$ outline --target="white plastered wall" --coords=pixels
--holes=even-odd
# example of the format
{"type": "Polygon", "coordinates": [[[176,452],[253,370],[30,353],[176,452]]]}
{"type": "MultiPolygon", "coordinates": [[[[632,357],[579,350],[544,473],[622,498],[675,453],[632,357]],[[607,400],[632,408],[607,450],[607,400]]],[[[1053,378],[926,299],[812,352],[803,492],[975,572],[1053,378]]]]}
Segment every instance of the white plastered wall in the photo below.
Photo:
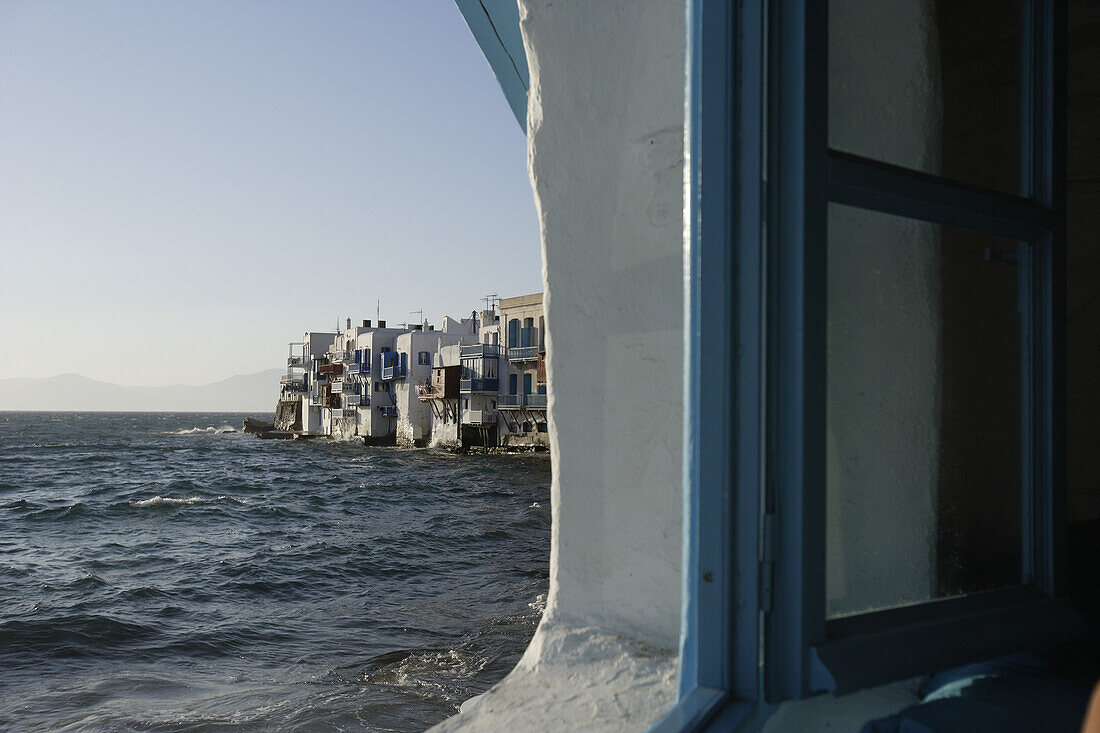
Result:
{"type": "Polygon", "coordinates": [[[598,3],[519,0],[520,15],[531,78],[528,113],[529,167],[542,233],[553,464],[550,592],[542,623],[516,671],[438,730],[641,730],[673,702],[681,599],[682,227],[685,14],[682,0],[602,0],[598,3]]]}

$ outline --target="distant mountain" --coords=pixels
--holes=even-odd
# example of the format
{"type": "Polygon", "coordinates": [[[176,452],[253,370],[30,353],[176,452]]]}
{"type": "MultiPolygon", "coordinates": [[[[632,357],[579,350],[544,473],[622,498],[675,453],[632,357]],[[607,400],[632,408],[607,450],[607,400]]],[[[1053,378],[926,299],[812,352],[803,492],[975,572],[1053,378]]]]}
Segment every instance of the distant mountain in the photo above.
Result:
{"type": "Polygon", "coordinates": [[[281,369],[274,369],[254,374],[240,375],[202,386],[130,387],[94,380],[77,374],[65,374],[47,378],[21,378],[0,380],[0,410],[69,411],[130,411],[273,412],[278,398],[281,369]]]}

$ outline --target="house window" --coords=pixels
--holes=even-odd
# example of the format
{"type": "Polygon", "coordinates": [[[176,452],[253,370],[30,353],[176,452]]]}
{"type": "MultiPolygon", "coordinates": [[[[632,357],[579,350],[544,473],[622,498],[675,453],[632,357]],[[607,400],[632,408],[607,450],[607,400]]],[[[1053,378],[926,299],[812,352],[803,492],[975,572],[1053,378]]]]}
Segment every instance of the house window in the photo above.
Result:
{"type": "Polygon", "coordinates": [[[854,17],[846,3],[691,0],[689,292],[691,338],[687,352],[688,431],[699,436],[686,456],[690,513],[680,703],[665,721],[700,720],[730,700],[777,702],[825,691],[839,693],[936,671],[1057,638],[1072,626],[1059,559],[1063,519],[1058,514],[1062,452],[1057,418],[1063,389],[1059,266],[1063,256],[1062,164],[1056,153],[1061,110],[1055,2],[1038,0],[994,30],[972,12],[939,15],[932,26],[854,17]],[[972,104],[976,87],[953,54],[985,54],[986,66],[1006,66],[1006,82],[982,86],[983,103],[972,104]],[[924,81],[929,98],[892,94],[914,79],[924,81]],[[887,49],[912,58],[886,63],[873,55],[887,49]],[[730,365],[725,378],[714,380],[714,364],[730,365]],[[890,116],[868,114],[890,103],[890,116]]]}
{"type": "Polygon", "coordinates": [[[430,352],[426,351],[419,351],[418,354],[418,365],[431,365],[431,356],[430,352]]]}

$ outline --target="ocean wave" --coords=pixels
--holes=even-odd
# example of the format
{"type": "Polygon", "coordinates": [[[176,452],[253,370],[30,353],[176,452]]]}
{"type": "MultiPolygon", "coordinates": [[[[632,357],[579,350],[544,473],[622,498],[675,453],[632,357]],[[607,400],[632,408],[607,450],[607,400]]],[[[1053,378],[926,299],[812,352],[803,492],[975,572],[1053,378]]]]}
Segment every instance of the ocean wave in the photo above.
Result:
{"type": "Polygon", "coordinates": [[[248,503],[244,500],[234,498],[226,495],[222,495],[212,498],[206,498],[198,496],[194,496],[185,498],[165,497],[158,495],[148,499],[129,501],[130,505],[136,507],[178,506],[229,501],[239,504],[243,504],[248,503]]]}
{"type": "Polygon", "coordinates": [[[218,427],[210,426],[203,428],[197,427],[175,431],[170,431],[165,434],[174,435],[218,434],[237,433],[237,429],[231,426],[223,425],[218,427]]]}

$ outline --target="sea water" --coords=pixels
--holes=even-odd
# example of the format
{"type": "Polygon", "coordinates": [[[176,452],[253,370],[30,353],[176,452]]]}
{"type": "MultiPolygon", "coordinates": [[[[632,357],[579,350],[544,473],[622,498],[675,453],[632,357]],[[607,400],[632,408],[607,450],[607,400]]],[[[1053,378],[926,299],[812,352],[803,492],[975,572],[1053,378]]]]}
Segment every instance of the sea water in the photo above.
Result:
{"type": "Polygon", "coordinates": [[[0,413],[0,730],[334,730],[419,731],[455,713],[460,702],[485,690],[512,669],[538,623],[548,584],[550,458],[544,455],[473,456],[322,441],[263,441],[237,431],[244,415],[181,413],[0,413]]]}

